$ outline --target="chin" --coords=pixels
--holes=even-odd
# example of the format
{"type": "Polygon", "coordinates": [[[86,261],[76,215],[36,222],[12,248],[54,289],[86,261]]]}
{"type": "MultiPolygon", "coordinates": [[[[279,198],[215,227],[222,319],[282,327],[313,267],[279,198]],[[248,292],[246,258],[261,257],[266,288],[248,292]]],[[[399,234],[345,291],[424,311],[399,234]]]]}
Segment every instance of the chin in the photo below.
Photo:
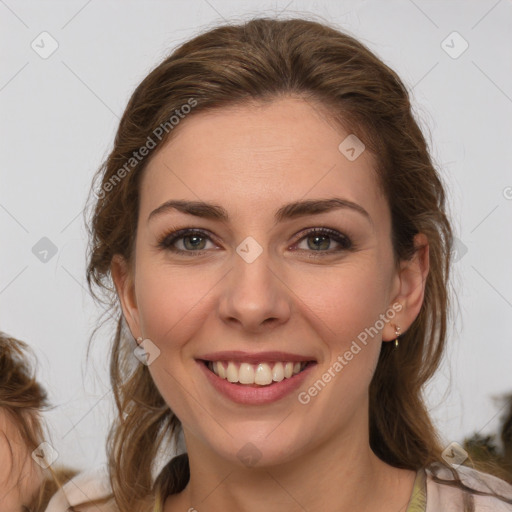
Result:
{"type": "Polygon", "coordinates": [[[274,466],[288,462],[304,453],[307,443],[307,439],[297,439],[289,435],[289,431],[271,432],[277,426],[275,421],[270,428],[265,428],[265,433],[261,433],[261,424],[255,427],[252,433],[250,427],[245,426],[240,432],[227,439],[221,446],[216,439],[209,442],[211,449],[220,457],[245,468],[261,468],[274,466]]]}

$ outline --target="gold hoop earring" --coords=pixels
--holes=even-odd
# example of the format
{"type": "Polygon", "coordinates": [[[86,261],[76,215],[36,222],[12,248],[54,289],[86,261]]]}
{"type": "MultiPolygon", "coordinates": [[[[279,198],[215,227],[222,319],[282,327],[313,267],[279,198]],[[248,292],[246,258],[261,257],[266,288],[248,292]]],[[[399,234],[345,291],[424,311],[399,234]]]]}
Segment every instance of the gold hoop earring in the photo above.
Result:
{"type": "Polygon", "coordinates": [[[395,350],[398,349],[399,345],[399,341],[398,339],[400,335],[400,331],[402,329],[398,326],[395,326],[395,335],[396,337],[394,341],[394,346],[395,350]]]}

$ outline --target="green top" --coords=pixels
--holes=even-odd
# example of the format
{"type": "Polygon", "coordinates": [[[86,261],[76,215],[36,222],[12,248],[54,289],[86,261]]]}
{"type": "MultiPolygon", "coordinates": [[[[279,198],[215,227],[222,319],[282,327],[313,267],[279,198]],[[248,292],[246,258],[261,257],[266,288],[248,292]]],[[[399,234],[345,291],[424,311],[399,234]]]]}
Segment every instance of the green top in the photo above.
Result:
{"type": "Polygon", "coordinates": [[[426,512],[426,474],[424,469],[420,469],[417,473],[409,503],[406,512],[426,512]]]}

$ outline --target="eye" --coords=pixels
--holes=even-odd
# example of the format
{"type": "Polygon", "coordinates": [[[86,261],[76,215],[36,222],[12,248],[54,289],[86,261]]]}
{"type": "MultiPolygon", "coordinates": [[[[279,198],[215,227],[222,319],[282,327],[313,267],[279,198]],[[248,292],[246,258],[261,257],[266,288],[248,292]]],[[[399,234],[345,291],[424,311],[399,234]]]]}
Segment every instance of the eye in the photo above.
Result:
{"type": "MultiPolygon", "coordinates": [[[[299,247],[299,250],[303,250],[330,254],[352,249],[353,245],[351,240],[347,236],[342,234],[337,231],[327,228],[315,228],[308,231],[299,241],[301,244],[305,242],[306,247],[299,247]],[[331,249],[333,241],[340,246],[336,249],[331,249]]],[[[318,256],[323,255],[325,254],[318,254],[318,256]]]]}
{"type": "Polygon", "coordinates": [[[196,253],[200,254],[205,250],[210,248],[206,247],[207,241],[211,241],[210,237],[203,231],[195,229],[182,229],[180,230],[165,234],[158,242],[158,247],[180,254],[187,254],[196,253]]]}

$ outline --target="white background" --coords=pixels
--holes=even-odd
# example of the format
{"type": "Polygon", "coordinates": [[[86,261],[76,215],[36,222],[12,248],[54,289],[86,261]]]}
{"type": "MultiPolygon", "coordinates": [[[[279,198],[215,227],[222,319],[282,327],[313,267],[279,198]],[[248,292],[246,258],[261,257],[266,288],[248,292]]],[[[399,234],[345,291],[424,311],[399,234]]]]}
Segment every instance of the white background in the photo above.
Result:
{"type": "MultiPolygon", "coordinates": [[[[397,71],[412,92],[415,111],[431,145],[434,158],[448,185],[451,210],[459,245],[453,280],[459,299],[446,362],[428,389],[433,416],[446,442],[459,441],[474,432],[489,433],[497,428],[500,409],[492,397],[512,391],[512,276],[511,267],[512,245],[512,3],[506,0],[449,2],[431,1],[245,1],[203,0],[181,1],[101,1],[35,2],[0,0],[1,63],[0,76],[1,175],[0,204],[1,245],[0,286],[0,329],[31,344],[39,360],[38,374],[55,408],[47,416],[52,432],[52,443],[60,454],[59,461],[82,469],[104,463],[104,438],[111,413],[107,366],[109,342],[108,331],[97,338],[86,363],[86,347],[99,313],[85,288],[85,230],[81,213],[93,174],[111,147],[117,123],[131,92],[147,73],[179,43],[223,21],[241,21],[257,15],[288,17],[318,15],[357,37],[397,71]],[[42,59],[30,46],[43,30],[49,32],[60,46],[48,59],[42,59]],[[440,45],[455,30],[470,44],[467,50],[455,60],[440,45]],[[44,264],[31,251],[42,237],[50,238],[58,252],[44,264]]],[[[457,50],[463,42],[452,38],[447,42],[457,50]]]]}

